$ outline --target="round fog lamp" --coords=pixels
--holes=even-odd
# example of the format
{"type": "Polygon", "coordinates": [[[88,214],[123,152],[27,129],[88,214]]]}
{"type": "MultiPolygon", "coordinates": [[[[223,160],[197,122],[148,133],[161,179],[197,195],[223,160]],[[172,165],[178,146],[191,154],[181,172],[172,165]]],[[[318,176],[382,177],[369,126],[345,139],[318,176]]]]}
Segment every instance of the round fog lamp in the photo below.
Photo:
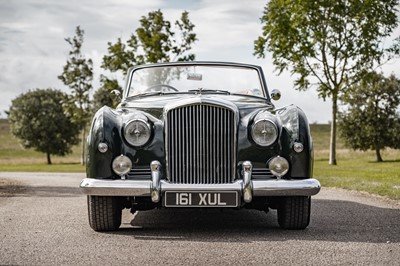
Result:
{"type": "Polygon", "coordinates": [[[130,171],[132,167],[132,163],[130,159],[126,156],[122,155],[120,155],[113,160],[112,167],[113,171],[117,174],[121,176],[125,175],[126,174],[130,171]]]}
{"type": "Polygon", "coordinates": [[[268,163],[268,165],[269,169],[273,175],[279,178],[283,176],[287,173],[289,169],[289,165],[288,161],[285,158],[279,156],[272,158],[268,163]]]}

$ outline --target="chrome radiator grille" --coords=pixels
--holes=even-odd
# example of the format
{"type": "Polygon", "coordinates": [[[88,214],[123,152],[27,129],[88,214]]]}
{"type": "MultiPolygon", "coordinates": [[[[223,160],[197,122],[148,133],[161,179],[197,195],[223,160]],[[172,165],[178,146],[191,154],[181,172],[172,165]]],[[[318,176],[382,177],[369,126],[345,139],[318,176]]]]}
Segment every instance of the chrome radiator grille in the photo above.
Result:
{"type": "Polygon", "coordinates": [[[235,141],[236,127],[234,111],[223,107],[203,104],[198,104],[171,109],[167,114],[166,123],[167,178],[171,183],[188,184],[220,184],[233,182],[235,174],[235,141]]]}

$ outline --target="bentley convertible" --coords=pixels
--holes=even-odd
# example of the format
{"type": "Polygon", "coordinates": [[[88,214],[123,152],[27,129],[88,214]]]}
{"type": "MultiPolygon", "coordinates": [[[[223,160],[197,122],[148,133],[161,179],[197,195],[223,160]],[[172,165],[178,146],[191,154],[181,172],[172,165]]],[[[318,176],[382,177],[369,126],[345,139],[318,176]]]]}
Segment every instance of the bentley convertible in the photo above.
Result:
{"type": "Polygon", "coordinates": [[[278,224],[285,229],[305,229],[310,223],[311,197],[319,192],[321,183],[313,177],[313,145],[307,118],[301,109],[292,105],[277,109],[271,101],[280,99],[280,91],[274,90],[269,94],[262,69],[258,66],[234,63],[210,62],[177,62],[137,66],[130,69],[119,105],[114,109],[104,106],[95,114],[88,139],[87,176],[79,185],[88,198],[89,225],[96,231],[117,230],[121,224],[122,209],[129,208],[132,213],[157,208],[230,208],[234,209],[249,208],[267,212],[271,209],[277,209],[278,224]]]}

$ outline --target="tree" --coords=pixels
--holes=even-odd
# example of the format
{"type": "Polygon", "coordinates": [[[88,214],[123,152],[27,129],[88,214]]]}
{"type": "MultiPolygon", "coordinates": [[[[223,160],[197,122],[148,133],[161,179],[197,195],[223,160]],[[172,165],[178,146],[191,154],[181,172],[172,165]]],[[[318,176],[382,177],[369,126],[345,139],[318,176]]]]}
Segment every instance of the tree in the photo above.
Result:
{"type": "MultiPolygon", "coordinates": [[[[181,19],[174,22],[175,30],[171,27],[171,22],[164,19],[163,13],[159,10],[148,13],[147,17],[143,15],[140,21],[140,25],[125,43],[119,37],[115,43],[108,42],[108,54],[103,57],[102,68],[114,72],[120,72],[124,75],[126,75],[130,67],[147,63],[152,63],[176,61],[194,61],[195,55],[188,52],[192,49],[192,45],[197,39],[196,34],[193,33],[194,25],[189,19],[189,13],[185,10],[181,15],[181,19]]],[[[117,90],[121,91],[121,88],[116,81],[109,79],[104,79],[103,87],[108,87],[108,91],[113,90],[117,90]]]]}
{"type": "Polygon", "coordinates": [[[85,149],[86,127],[91,117],[91,113],[89,93],[92,88],[93,72],[93,63],[91,59],[86,59],[84,55],[82,55],[81,50],[84,39],[84,32],[78,25],[76,28],[76,35],[72,38],[67,38],[65,39],[71,47],[71,51],[69,53],[69,57],[66,64],[63,68],[63,73],[58,78],[71,89],[71,94],[65,104],[64,108],[71,116],[74,122],[80,126],[82,134],[82,140],[81,138],[82,145],[81,164],[84,165],[85,159],[85,149]]]}
{"type": "Polygon", "coordinates": [[[255,54],[259,57],[265,57],[265,51],[272,52],[273,62],[280,74],[285,70],[290,69],[291,74],[296,76],[295,88],[299,90],[306,90],[312,85],[316,85],[319,94],[325,101],[328,96],[332,99],[332,116],[329,164],[336,165],[336,142],[338,99],[347,93],[350,86],[362,78],[362,74],[389,60],[395,55],[399,54],[400,38],[395,39],[389,48],[385,42],[387,37],[391,35],[398,24],[396,9],[399,0],[372,0],[368,1],[356,0],[343,0],[339,1],[321,0],[314,1],[302,0],[271,0],[265,8],[261,20],[263,24],[263,33],[255,42],[255,54]]]}
{"type": "Polygon", "coordinates": [[[33,148],[37,151],[46,153],[47,157],[47,163],[51,165],[51,155],[59,155],[63,156],[71,152],[71,147],[78,143],[79,127],[71,121],[71,118],[66,115],[60,103],[64,100],[66,95],[59,91],[52,89],[37,89],[20,95],[13,100],[9,112],[9,119],[11,126],[11,131],[13,135],[20,139],[21,144],[25,148],[33,148]]]}
{"type": "Polygon", "coordinates": [[[397,113],[400,103],[400,82],[393,74],[387,79],[381,74],[374,72],[367,74],[364,79],[351,87],[351,92],[344,97],[343,102],[348,105],[348,110],[340,113],[339,118],[341,136],[345,139],[345,143],[353,149],[365,151],[369,149],[375,150],[377,161],[382,163],[381,150],[387,147],[396,148],[400,148],[400,114],[397,113]]]}

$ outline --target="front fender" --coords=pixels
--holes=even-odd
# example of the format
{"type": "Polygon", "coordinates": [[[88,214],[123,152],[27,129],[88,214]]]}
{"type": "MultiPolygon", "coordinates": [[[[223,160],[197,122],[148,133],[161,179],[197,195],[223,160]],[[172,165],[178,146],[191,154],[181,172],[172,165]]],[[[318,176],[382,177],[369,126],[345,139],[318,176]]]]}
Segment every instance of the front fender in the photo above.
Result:
{"type": "Polygon", "coordinates": [[[121,122],[120,117],[116,111],[106,106],[105,106],[97,111],[92,121],[91,127],[87,141],[87,160],[86,173],[88,178],[113,178],[114,174],[111,167],[113,158],[121,154],[122,141],[121,132],[121,122]],[[108,144],[108,150],[104,153],[102,153],[97,149],[100,142],[108,144]]]}
{"type": "Polygon", "coordinates": [[[282,122],[283,129],[285,132],[283,136],[287,135],[283,141],[287,144],[282,146],[287,147],[285,154],[288,154],[291,162],[291,171],[290,176],[293,178],[311,178],[313,175],[313,144],[308,121],[305,114],[299,107],[292,105],[279,109],[276,113],[282,122]],[[302,152],[299,153],[294,151],[293,146],[295,142],[302,143],[304,148],[302,152]]]}

